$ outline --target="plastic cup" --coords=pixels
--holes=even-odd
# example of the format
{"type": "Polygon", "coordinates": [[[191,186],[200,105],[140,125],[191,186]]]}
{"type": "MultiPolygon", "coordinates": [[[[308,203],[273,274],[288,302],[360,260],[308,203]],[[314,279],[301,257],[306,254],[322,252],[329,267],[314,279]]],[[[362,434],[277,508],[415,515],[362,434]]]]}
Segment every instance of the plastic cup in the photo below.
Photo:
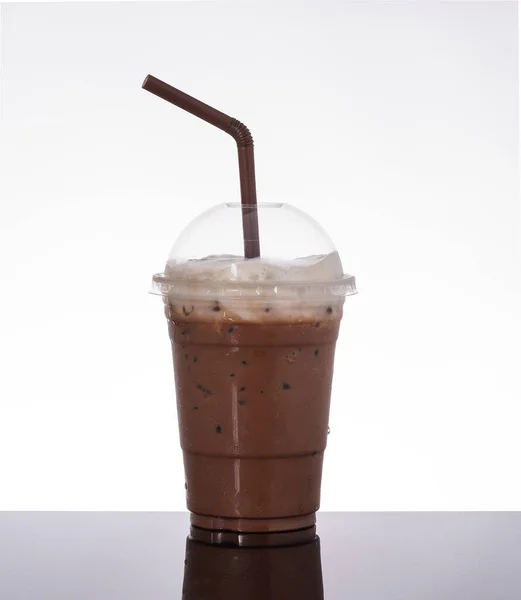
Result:
{"type": "Polygon", "coordinates": [[[248,260],[241,257],[243,245],[240,224],[244,205],[229,202],[210,209],[187,226],[172,249],[164,273],[153,276],[153,292],[163,296],[173,354],[179,427],[185,470],[187,503],[193,525],[203,528],[250,532],[289,531],[313,526],[319,505],[323,458],[327,440],[335,347],[346,296],[356,293],[354,276],[344,275],[341,261],[330,238],[314,220],[289,204],[257,204],[264,256],[248,260]]]}

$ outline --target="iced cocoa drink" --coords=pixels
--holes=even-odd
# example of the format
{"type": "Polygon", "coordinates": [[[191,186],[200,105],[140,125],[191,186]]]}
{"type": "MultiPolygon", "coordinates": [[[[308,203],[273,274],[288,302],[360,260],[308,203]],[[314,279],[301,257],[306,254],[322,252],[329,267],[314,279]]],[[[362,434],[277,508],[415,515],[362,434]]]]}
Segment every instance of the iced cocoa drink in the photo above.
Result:
{"type": "Polygon", "coordinates": [[[187,503],[192,515],[192,523],[201,527],[247,531],[279,531],[303,528],[313,524],[319,504],[323,457],[326,446],[335,347],[345,295],[327,283],[342,278],[342,267],[337,252],[286,261],[259,259],[247,261],[240,257],[210,257],[167,266],[165,278],[176,282],[175,291],[163,297],[173,352],[180,435],[185,467],[187,503]]]}
{"type": "Polygon", "coordinates": [[[169,323],[174,359],[180,433],[186,474],[188,509],[199,515],[213,516],[192,521],[212,528],[229,519],[260,519],[264,521],[250,524],[261,529],[271,529],[269,519],[292,519],[291,527],[308,525],[319,505],[323,454],[326,443],[335,343],[338,334],[339,316],[327,313],[327,307],[312,321],[299,322],[290,320],[247,322],[224,318],[219,321],[179,320],[174,308],[169,306],[169,323]],[[299,516],[298,524],[292,521],[299,516]]]}
{"type": "Polygon", "coordinates": [[[171,251],[164,273],[154,275],[152,292],[163,296],[173,351],[180,435],[185,467],[187,502],[194,527],[250,532],[289,531],[312,526],[319,503],[323,456],[326,444],[335,346],[345,297],[356,292],[354,276],[344,275],[339,255],[323,228],[306,214],[285,203],[257,203],[253,136],[243,123],[149,74],[141,85],[145,90],[227,133],[237,144],[241,203],[222,203],[202,214],[184,229],[171,251]]]}

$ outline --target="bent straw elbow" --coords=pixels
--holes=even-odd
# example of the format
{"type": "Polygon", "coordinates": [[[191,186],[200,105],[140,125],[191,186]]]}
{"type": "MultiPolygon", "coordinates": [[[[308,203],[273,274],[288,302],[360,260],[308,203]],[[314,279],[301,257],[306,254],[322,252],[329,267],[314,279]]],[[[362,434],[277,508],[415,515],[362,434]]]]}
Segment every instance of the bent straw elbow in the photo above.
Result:
{"type": "Polygon", "coordinates": [[[229,126],[226,132],[232,136],[236,142],[238,147],[254,146],[254,142],[251,133],[246,125],[234,118],[232,118],[230,122],[229,126]]]}

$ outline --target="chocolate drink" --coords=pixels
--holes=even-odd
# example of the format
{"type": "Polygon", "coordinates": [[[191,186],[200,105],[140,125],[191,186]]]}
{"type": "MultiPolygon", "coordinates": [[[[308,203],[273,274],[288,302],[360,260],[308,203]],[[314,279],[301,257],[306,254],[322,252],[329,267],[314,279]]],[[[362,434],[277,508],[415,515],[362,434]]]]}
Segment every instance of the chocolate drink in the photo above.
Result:
{"type": "Polygon", "coordinates": [[[317,306],[312,321],[283,320],[284,309],[276,306],[265,306],[269,318],[263,322],[249,322],[234,318],[217,301],[208,310],[208,322],[204,321],[205,314],[184,316],[182,306],[180,315],[175,304],[168,304],[169,329],[173,349],[180,435],[186,474],[188,507],[193,513],[213,518],[197,518],[194,523],[215,528],[219,517],[232,529],[245,527],[249,530],[272,530],[301,527],[314,522],[314,514],[319,506],[323,455],[326,445],[335,346],[341,314],[341,307],[317,306]],[[245,520],[260,520],[246,525],[245,520]],[[283,314],[277,319],[277,310],[283,314]]]}
{"type": "Polygon", "coordinates": [[[356,293],[354,277],[344,274],[341,261],[324,229],[306,214],[286,203],[257,203],[253,137],[245,124],[149,74],[142,83],[144,89],[231,135],[237,144],[241,203],[223,203],[205,212],[183,229],[171,252],[164,272],[153,276],[153,293],[163,295],[173,349],[181,443],[184,455],[188,508],[193,512],[192,523],[203,527],[249,531],[280,531],[312,526],[319,504],[322,463],[326,442],[335,344],[345,296],[356,293]]]}
{"type": "Polygon", "coordinates": [[[231,203],[214,207],[187,226],[173,247],[164,272],[153,277],[153,291],[163,297],[173,353],[180,438],[184,461],[186,496],[192,524],[201,528],[252,533],[296,530],[314,525],[320,498],[322,466],[326,446],[335,348],[346,295],[357,293],[353,276],[344,275],[341,261],[331,241],[315,221],[287,204],[258,204],[264,230],[272,233],[263,240],[266,256],[248,259],[236,253],[241,240],[236,233],[242,205],[231,203]],[[223,249],[221,255],[211,254],[211,248],[223,249]]]}
{"type": "Polygon", "coordinates": [[[314,285],[314,280],[326,271],[338,269],[338,254],[314,257],[286,264],[283,274],[278,265],[234,261],[236,276],[249,279],[254,271],[255,284],[235,282],[235,295],[225,294],[217,300],[216,292],[197,295],[198,282],[213,277],[226,278],[231,258],[210,258],[183,265],[182,272],[172,267],[169,277],[185,277],[176,294],[164,298],[173,352],[180,437],[184,459],[188,508],[192,513],[192,523],[201,527],[247,531],[278,531],[296,529],[313,525],[319,504],[323,456],[326,445],[335,347],[342,311],[343,298],[323,293],[323,284],[314,285]],[[259,289],[259,271],[264,281],[275,275],[279,279],[276,296],[271,283],[259,289]],[[304,284],[292,283],[292,278],[309,280],[304,284]]]}

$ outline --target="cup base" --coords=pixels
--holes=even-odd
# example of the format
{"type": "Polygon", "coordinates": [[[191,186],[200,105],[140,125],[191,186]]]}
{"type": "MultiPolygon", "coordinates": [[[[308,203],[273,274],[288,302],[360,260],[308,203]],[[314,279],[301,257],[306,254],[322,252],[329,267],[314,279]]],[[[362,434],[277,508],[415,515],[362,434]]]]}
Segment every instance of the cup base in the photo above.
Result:
{"type": "Polygon", "coordinates": [[[190,523],[194,526],[203,529],[215,531],[228,531],[246,533],[270,533],[292,531],[309,528],[315,525],[316,521],[316,513],[315,512],[305,515],[292,517],[257,519],[217,517],[190,513],[190,523]]]}
{"type": "Polygon", "coordinates": [[[306,528],[292,531],[278,532],[252,533],[233,531],[216,531],[199,528],[191,525],[189,539],[198,542],[211,545],[240,548],[260,548],[293,546],[304,544],[317,539],[316,532],[316,526],[306,528]]]}

